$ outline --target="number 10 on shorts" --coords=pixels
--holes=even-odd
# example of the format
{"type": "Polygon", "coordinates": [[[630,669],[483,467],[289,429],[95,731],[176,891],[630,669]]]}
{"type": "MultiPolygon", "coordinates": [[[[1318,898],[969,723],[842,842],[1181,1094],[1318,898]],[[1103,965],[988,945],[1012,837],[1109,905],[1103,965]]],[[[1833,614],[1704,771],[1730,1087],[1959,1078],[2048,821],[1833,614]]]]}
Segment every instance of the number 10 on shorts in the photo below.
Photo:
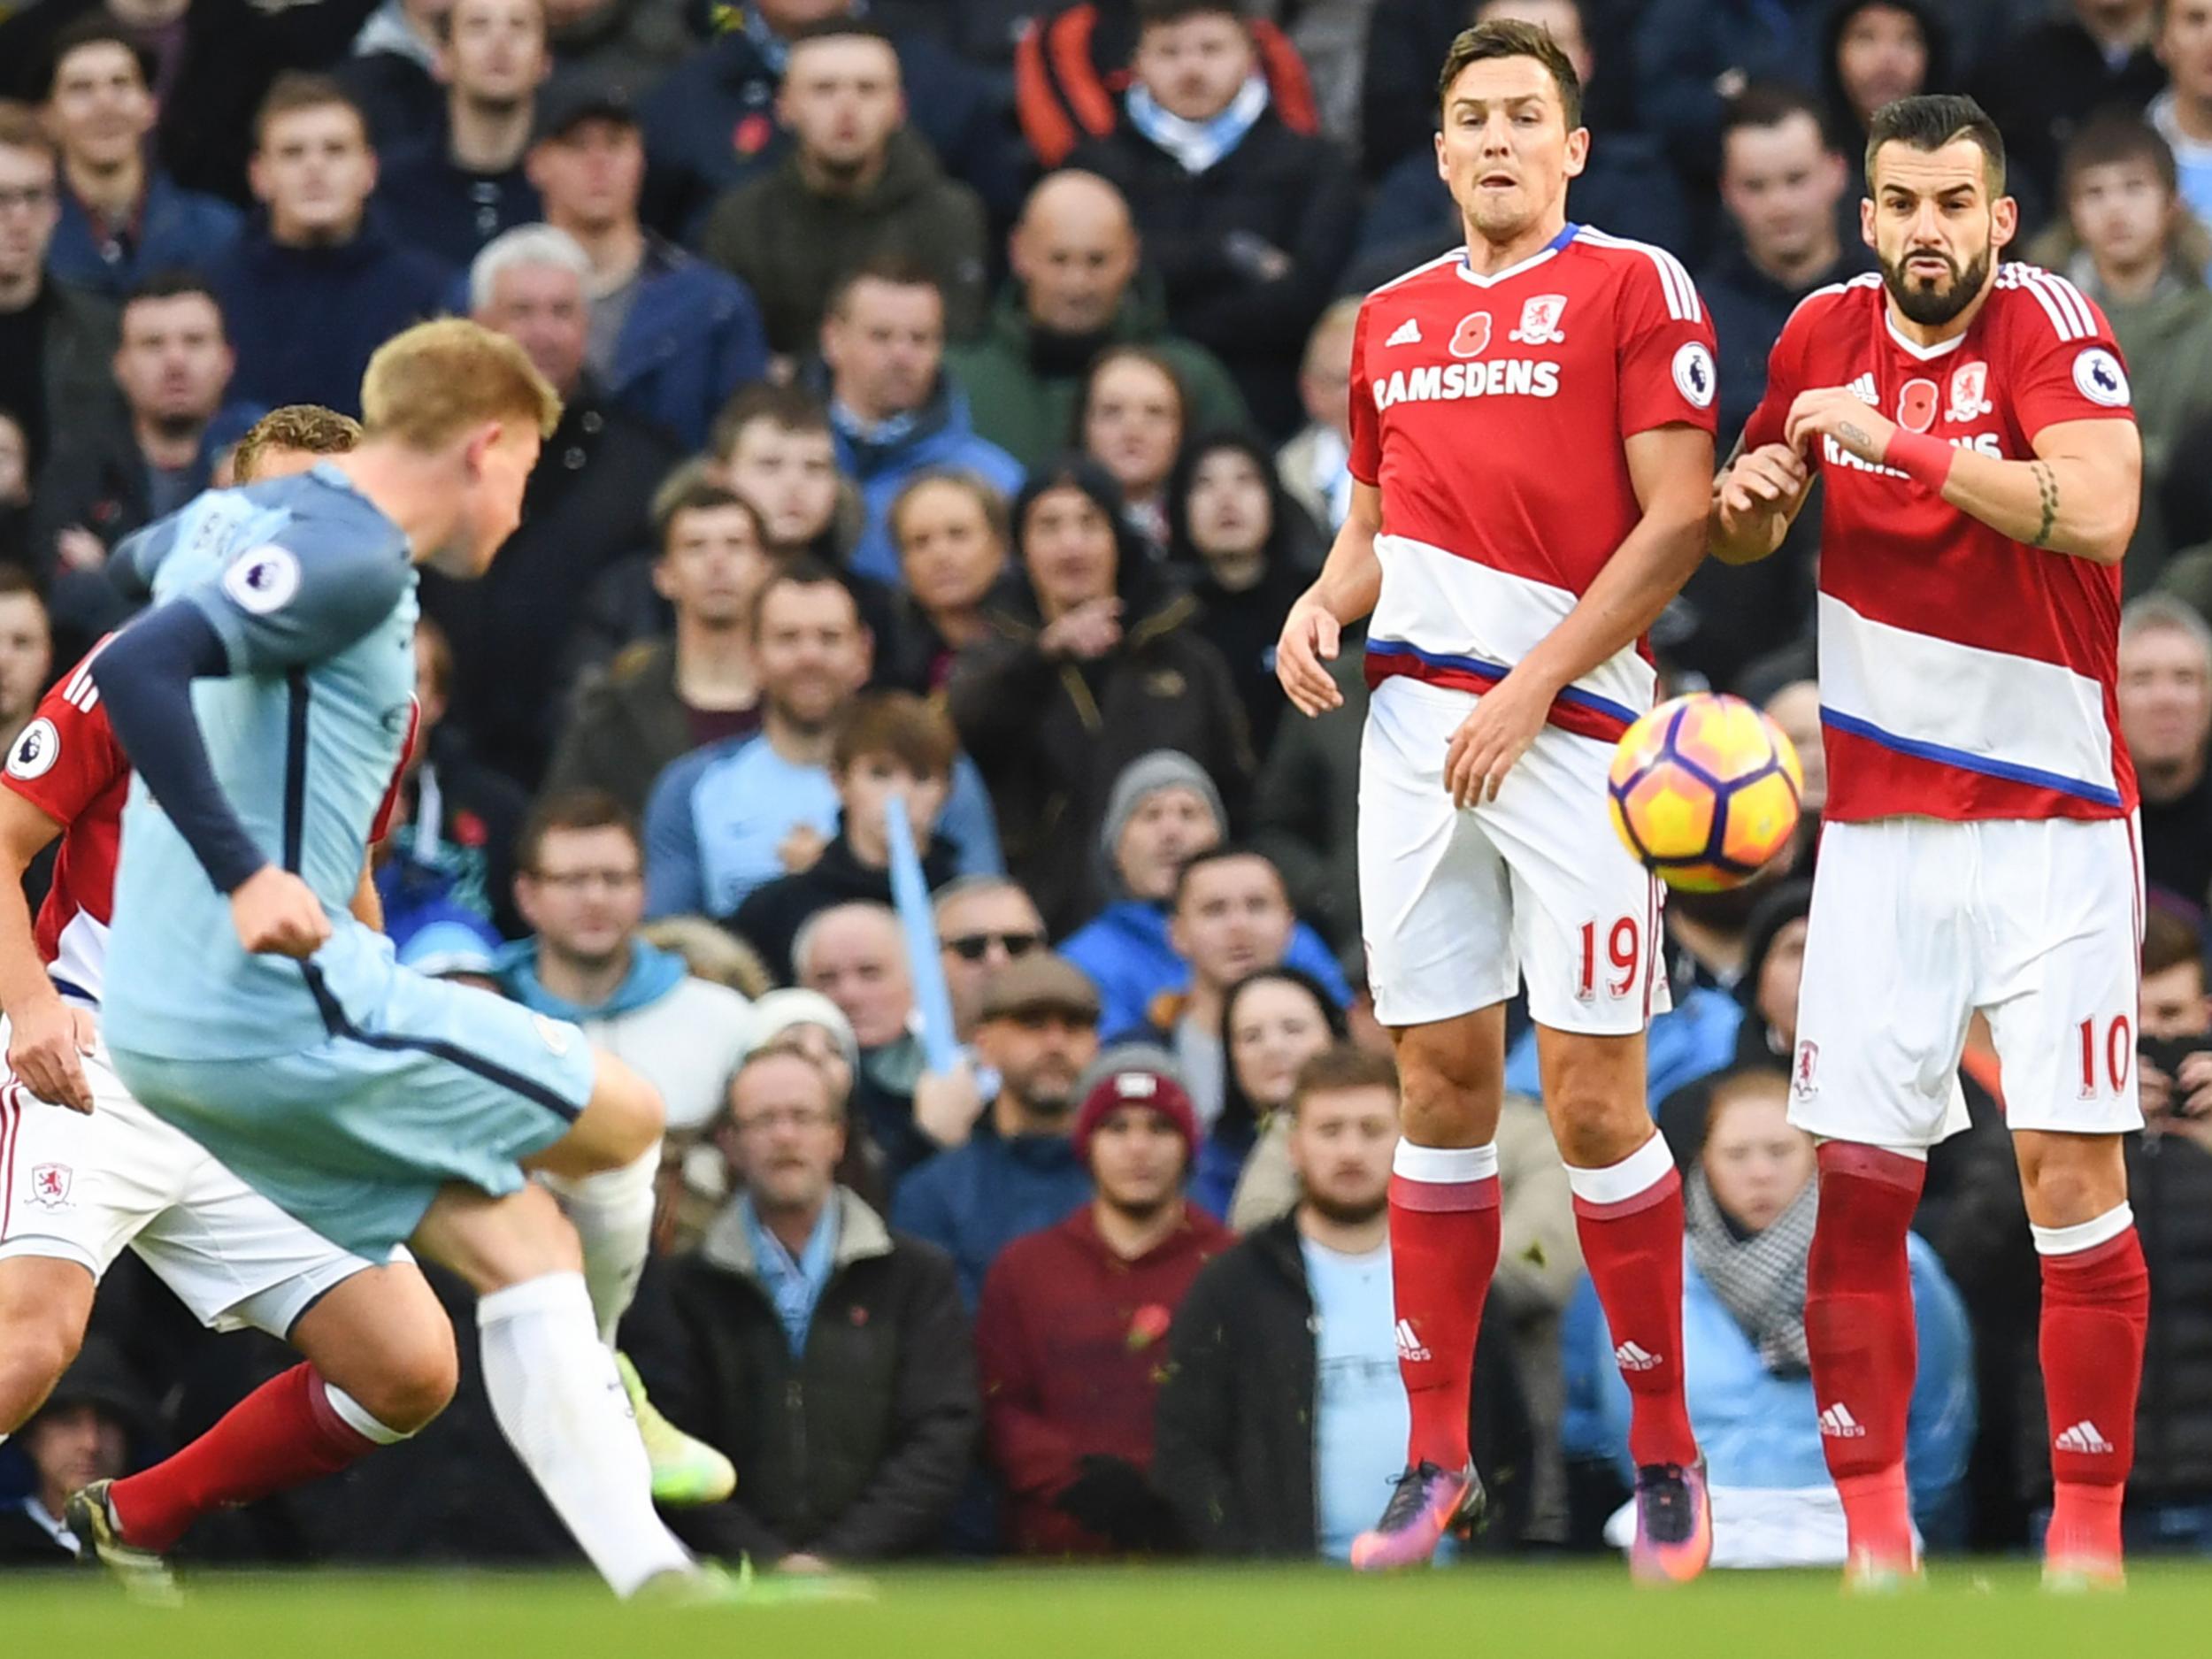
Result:
{"type": "Polygon", "coordinates": [[[2129,1078],[2133,1055],[2133,1033],[2129,1018],[2120,1014],[2106,1023],[2089,1018],[2081,1021],[2077,1028],[2079,1048],[2079,1098],[2085,1100],[2097,1098],[2103,1081],[2109,1080],[2110,1093],[2116,1097],[2122,1093],[2129,1078]]]}
{"type": "Polygon", "coordinates": [[[1581,926],[1579,963],[1576,995],[1578,1001],[1592,1002],[1601,977],[1609,996],[1616,1000],[1629,995],[1636,987],[1642,961],[1640,919],[1634,916],[1622,916],[1601,932],[1600,923],[1586,920],[1581,926]]]}

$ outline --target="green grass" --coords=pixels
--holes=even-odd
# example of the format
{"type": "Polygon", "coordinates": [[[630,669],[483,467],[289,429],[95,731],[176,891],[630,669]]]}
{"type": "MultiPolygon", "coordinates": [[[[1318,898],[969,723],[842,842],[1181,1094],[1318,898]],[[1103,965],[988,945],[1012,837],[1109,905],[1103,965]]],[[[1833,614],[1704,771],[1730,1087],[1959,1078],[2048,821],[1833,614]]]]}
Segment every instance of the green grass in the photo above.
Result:
{"type": "Polygon", "coordinates": [[[544,1659],[570,1655],[619,1659],[1521,1659],[1553,1655],[1628,1659],[2046,1659],[2181,1655],[2212,1652],[2212,1564],[2138,1569],[2125,1596],[2055,1598],[2039,1593],[2032,1564],[1939,1564],[1926,1590],[1893,1599],[1843,1601],[1831,1574],[1716,1574],[1683,1592],[1639,1592],[1613,1567],[1481,1567],[1376,1581],[1323,1571],[1168,1569],[1052,1571],[1014,1569],[882,1575],[872,1603],[681,1611],[618,1607],[589,1580],[572,1577],[379,1577],[328,1573],[194,1578],[188,1607],[168,1614],[131,1609],[95,1583],[0,1578],[0,1655],[70,1659],[544,1659]]]}

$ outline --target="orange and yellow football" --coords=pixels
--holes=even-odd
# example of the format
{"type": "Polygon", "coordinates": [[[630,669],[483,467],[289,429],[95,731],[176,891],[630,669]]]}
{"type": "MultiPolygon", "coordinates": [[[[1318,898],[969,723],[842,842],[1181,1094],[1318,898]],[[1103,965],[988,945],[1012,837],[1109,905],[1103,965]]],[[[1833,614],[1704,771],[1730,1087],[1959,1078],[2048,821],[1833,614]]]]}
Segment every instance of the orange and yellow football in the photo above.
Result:
{"type": "Polygon", "coordinates": [[[1613,825],[1630,851],[1671,886],[1692,892],[1719,891],[1748,881],[1786,849],[1799,822],[1802,773],[1794,749],[1779,727],[1754,705],[1732,695],[1702,691],[1671,699],[1640,718],[1621,739],[1610,768],[1609,794],[1613,825]]]}

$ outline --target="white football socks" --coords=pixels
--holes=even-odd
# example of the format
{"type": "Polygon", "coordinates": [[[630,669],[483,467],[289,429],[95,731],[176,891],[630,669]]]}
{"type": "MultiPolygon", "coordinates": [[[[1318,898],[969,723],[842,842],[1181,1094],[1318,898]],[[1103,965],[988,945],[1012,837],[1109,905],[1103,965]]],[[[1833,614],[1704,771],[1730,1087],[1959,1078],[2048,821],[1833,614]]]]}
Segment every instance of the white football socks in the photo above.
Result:
{"type": "Polygon", "coordinates": [[[580,1237],[584,1258],[584,1275],[601,1340],[611,1349],[620,1319],[633,1301],[649,1254],[662,1144],[657,1139],[647,1153],[632,1164],[579,1179],[543,1178],[580,1237]]]}
{"type": "Polygon", "coordinates": [[[611,1354],[596,1337],[592,1301],[580,1276],[562,1271],[534,1278],[480,1297],[478,1313],[481,1356],[489,1402],[506,1439],[588,1558],[618,1595],[626,1598],[658,1573],[694,1571],[694,1560],[654,1510],[649,1463],[611,1354]]]}

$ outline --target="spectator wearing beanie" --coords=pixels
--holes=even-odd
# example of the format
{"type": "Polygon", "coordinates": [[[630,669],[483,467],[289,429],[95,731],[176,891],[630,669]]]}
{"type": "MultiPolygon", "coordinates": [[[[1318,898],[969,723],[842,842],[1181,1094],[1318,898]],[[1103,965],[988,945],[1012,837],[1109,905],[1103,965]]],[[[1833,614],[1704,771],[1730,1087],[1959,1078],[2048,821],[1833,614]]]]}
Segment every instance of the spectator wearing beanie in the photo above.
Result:
{"type": "Polygon", "coordinates": [[[1199,1133],[1189,1095],[1164,1052],[1134,1046],[1102,1053],[1087,1075],[1074,1126],[1074,1148],[1096,1187],[1092,1202],[1060,1224],[1011,1243],[987,1277],[975,1327],[989,1462],[1006,1489],[1005,1540],[1021,1555],[1061,1555],[1157,1550],[1173,1542],[1173,1517],[1150,1484],[1156,1402],[1174,1315],[1204,1262],[1226,1251],[1234,1239],[1183,1196],[1199,1133]]]}
{"type": "MultiPolygon", "coordinates": [[[[1225,839],[1225,818],[1220,795],[1203,769],[1179,751],[1158,749],[1133,761],[1115,780],[1098,841],[1118,898],[1065,940],[1062,951],[1100,987],[1102,1030],[1115,1033],[1144,1022],[1158,996],[1187,989],[1192,970],[1170,939],[1170,903],[1182,864],[1225,839]]],[[[1340,1008],[1349,1003],[1350,992],[1326,944],[1311,928],[1299,923],[1284,958],[1286,964],[1316,975],[1340,1008]]]]}

